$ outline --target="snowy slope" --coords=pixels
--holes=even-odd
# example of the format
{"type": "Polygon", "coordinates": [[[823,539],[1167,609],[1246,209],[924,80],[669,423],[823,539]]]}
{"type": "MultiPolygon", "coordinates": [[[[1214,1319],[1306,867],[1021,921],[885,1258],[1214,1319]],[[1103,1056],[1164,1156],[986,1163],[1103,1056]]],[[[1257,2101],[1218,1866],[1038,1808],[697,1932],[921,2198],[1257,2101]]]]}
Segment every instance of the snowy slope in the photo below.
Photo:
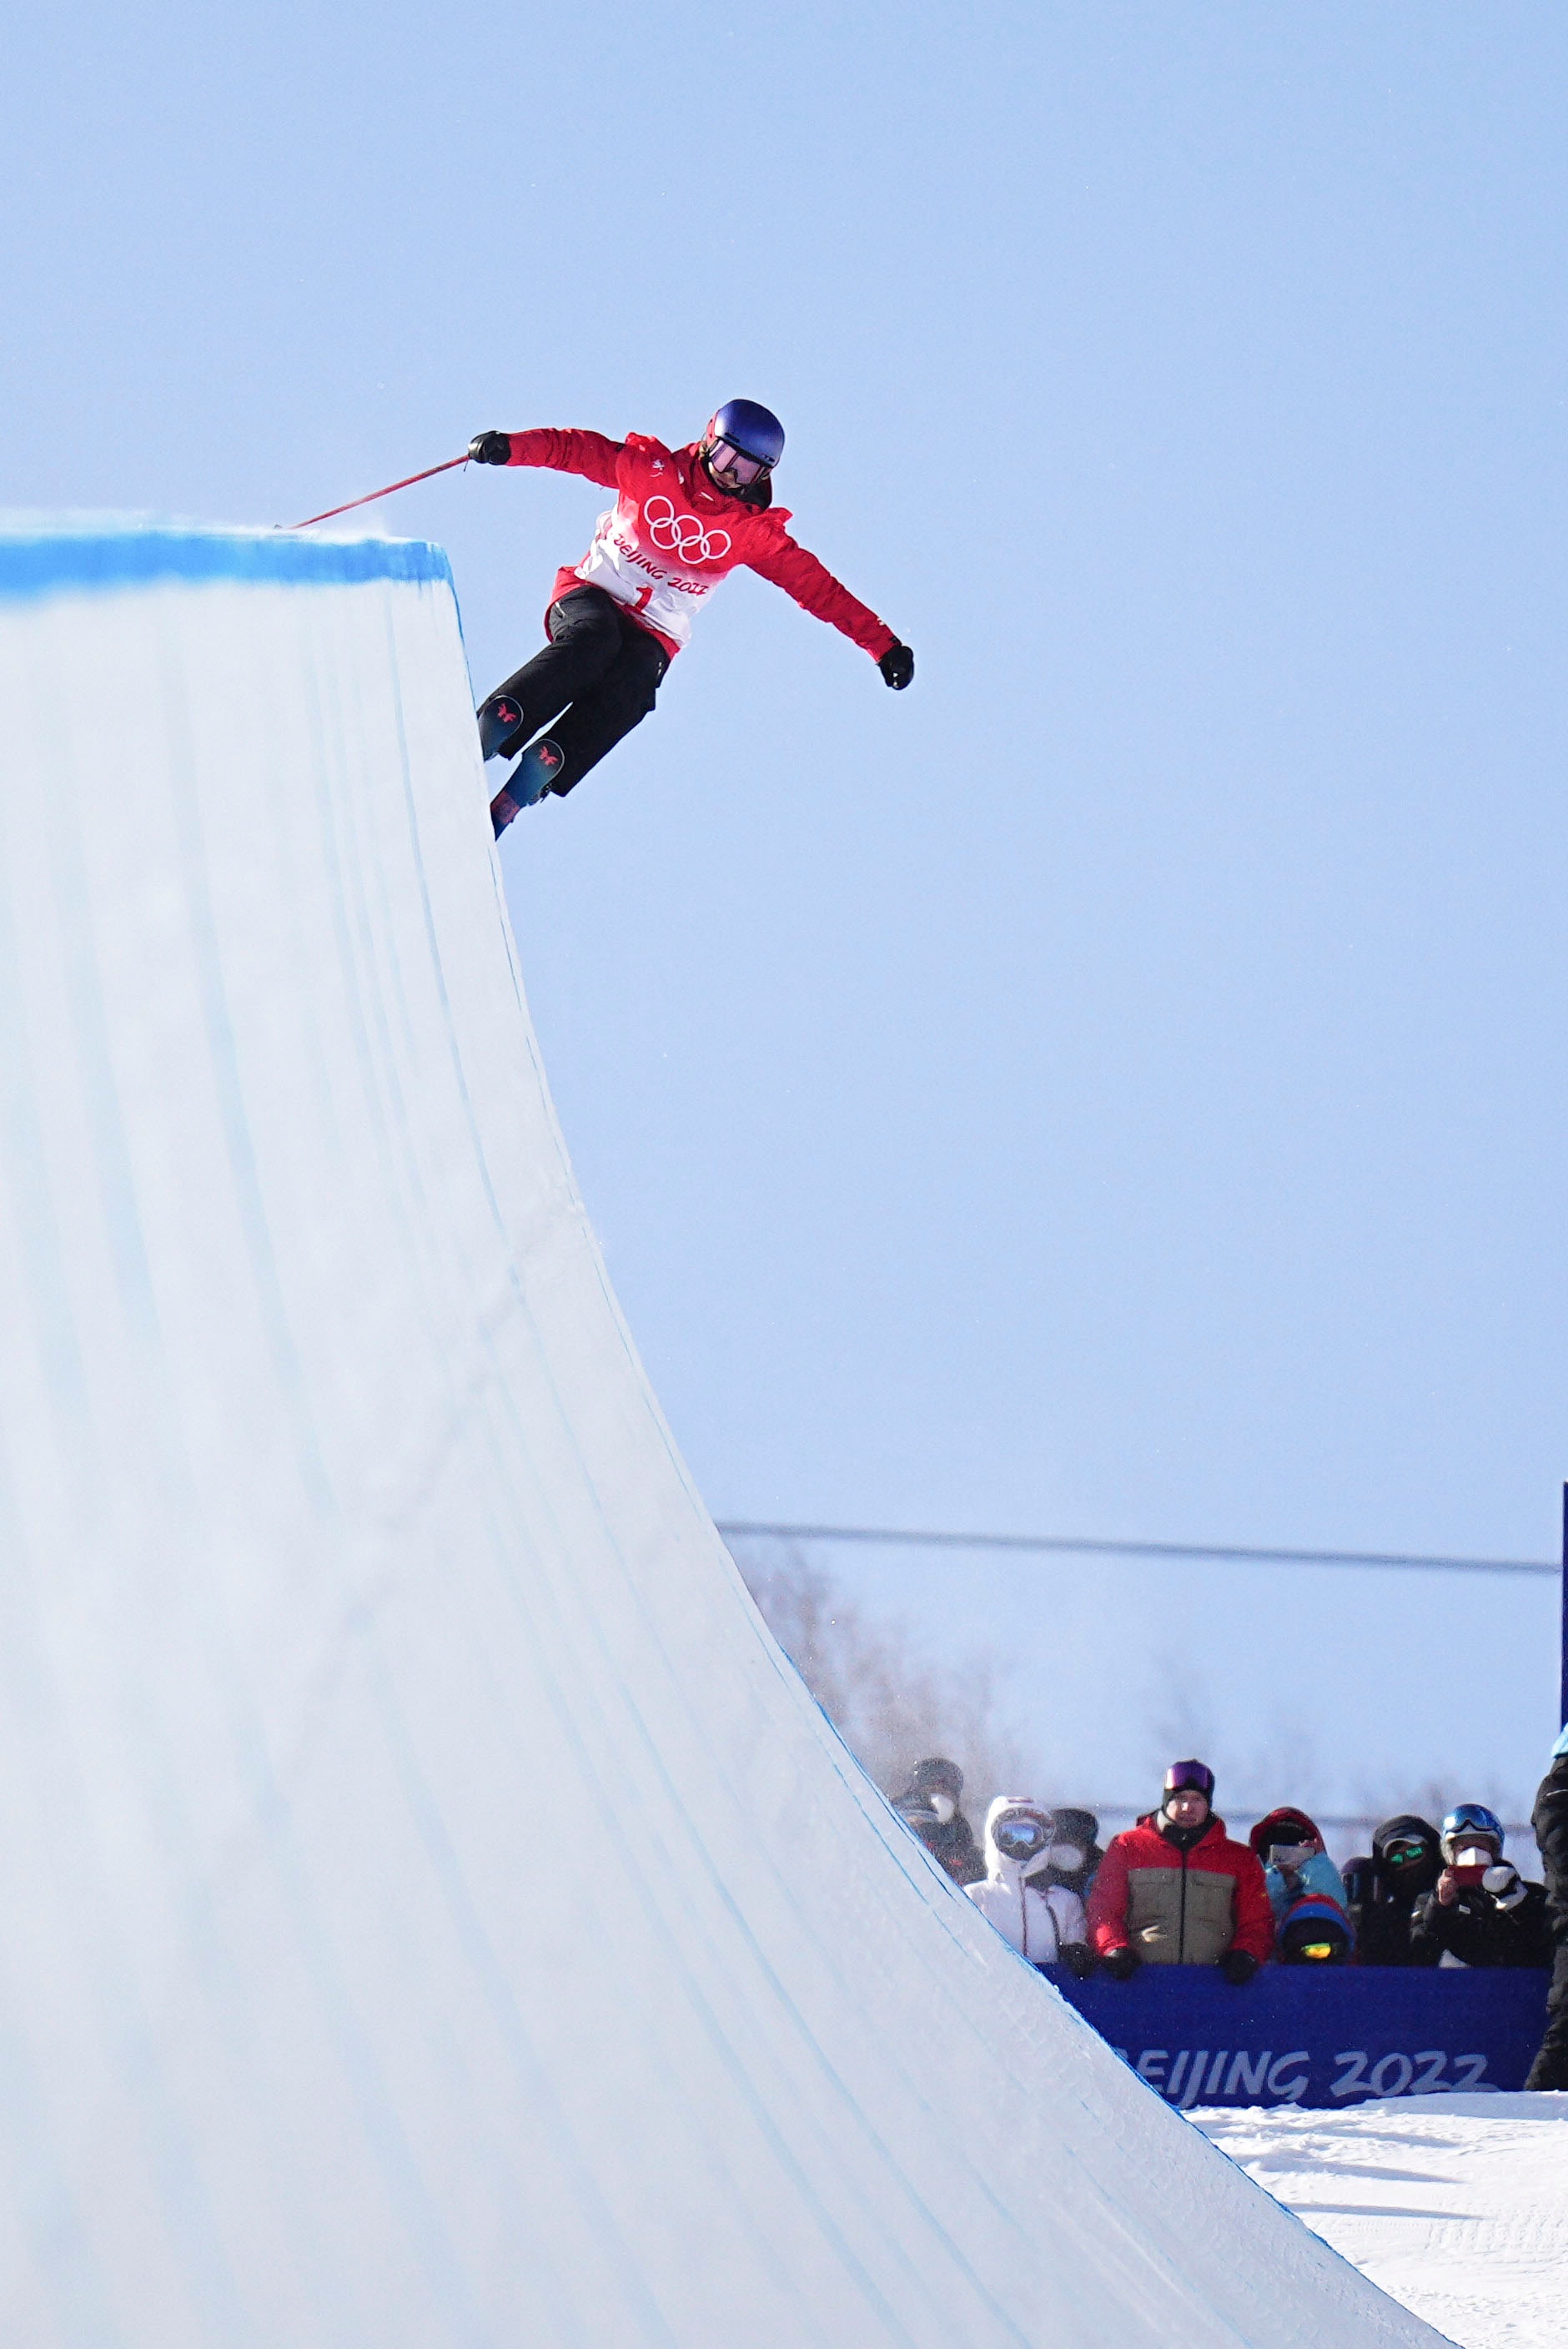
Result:
{"type": "Polygon", "coordinates": [[[1193,2116],[1209,2137],[1382,2287],[1468,2349],[1560,2349],[1568,2339],[1568,2095],[1439,2095],[1366,2104],[1347,2111],[1199,2112],[1193,2116]]]}
{"type": "Polygon", "coordinates": [[[435,549],[267,536],[97,532],[0,535],[0,1862],[7,1928],[0,1939],[0,2339],[35,2349],[473,2349],[811,2348],[1412,2349],[1434,2337],[1269,2199],[1125,2068],[1006,1948],[885,1809],[770,1641],[686,1477],[618,1315],[552,1119],[498,882],[450,580],[435,549]]]}

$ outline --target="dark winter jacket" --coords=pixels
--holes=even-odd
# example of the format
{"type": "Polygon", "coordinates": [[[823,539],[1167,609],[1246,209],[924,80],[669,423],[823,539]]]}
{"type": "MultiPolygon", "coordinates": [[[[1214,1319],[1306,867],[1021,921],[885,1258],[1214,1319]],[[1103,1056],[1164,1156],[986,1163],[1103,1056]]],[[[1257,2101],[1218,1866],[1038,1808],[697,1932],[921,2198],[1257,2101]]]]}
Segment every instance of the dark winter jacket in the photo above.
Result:
{"type": "Polygon", "coordinates": [[[934,1818],[911,1817],[910,1822],[917,1835],[954,1881],[963,1887],[985,1879],[985,1864],[967,1818],[959,1811],[945,1824],[934,1818]]]}
{"type": "Polygon", "coordinates": [[[1568,1737],[1567,1732],[1554,1750],[1553,1762],[1538,1791],[1531,1822],[1542,1856],[1549,1929],[1553,1947],[1553,1973],[1548,1996],[1548,2026],[1542,2045],[1525,2084],[1532,2090],[1568,2090],[1568,1753],[1563,1750],[1568,1737]]]}
{"type": "Polygon", "coordinates": [[[1365,1965],[1404,1966],[1435,1964],[1439,1952],[1433,1948],[1411,1949],[1411,1913],[1415,1900],[1431,1891],[1442,1867],[1439,1828],[1417,1815],[1398,1815],[1383,1822],[1375,1832],[1372,1855],[1350,1861],[1344,1871],[1347,1913],[1356,1936],[1356,1962],[1365,1965]],[[1386,1857],[1392,1841],[1418,1838],[1426,1845],[1423,1859],[1397,1871],[1386,1857]]]}
{"type": "Polygon", "coordinates": [[[944,1822],[930,1803],[933,1794],[946,1795],[955,1806],[963,1795],[964,1777],[957,1765],[941,1757],[932,1757],[916,1764],[903,1791],[893,1799],[895,1808],[953,1880],[962,1887],[985,1879],[986,1865],[966,1817],[959,1808],[944,1822]]]}
{"type": "Polygon", "coordinates": [[[1094,1882],[1088,1910],[1091,1946],[1101,1959],[1130,1945],[1146,1963],[1215,1963],[1230,1950],[1243,1951],[1263,1964],[1274,1950],[1274,1920],[1260,1862],[1249,1847],[1232,1841],[1216,1815],[1191,1842],[1160,1824],[1161,1814],[1151,1814],[1111,1840],[1094,1882]]]}
{"type": "Polygon", "coordinates": [[[1548,1920],[1553,1941],[1557,1951],[1568,1952],[1568,1754],[1555,1758],[1537,1794],[1531,1821],[1542,1858],[1548,1920]]]}
{"type": "Polygon", "coordinates": [[[1412,1913],[1410,1937],[1413,1962],[1437,1963],[1446,1954],[1470,1967],[1544,1967],[1552,1961],[1544,1891],[1540,1883],[1523,1885],[1523,1897],[1508,1906],[1482,1886],[1462,1887],[1450,1905],[1443,1906],[1435,1890],[1418,1900],[1412,1913]]]}

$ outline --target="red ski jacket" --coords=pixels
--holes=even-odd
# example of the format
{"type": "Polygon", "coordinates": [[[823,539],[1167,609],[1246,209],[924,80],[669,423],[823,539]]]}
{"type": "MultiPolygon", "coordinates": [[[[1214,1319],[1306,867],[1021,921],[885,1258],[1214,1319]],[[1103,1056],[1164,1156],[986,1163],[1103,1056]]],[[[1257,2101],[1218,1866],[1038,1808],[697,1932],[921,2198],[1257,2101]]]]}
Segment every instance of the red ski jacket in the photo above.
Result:
{"type": "Polygon", "coordinates": [[[1149,1963],[1214,1963],[1231,1949],[1242,1950],[1262,1963],[1273,1954],[1275,1927],[1262,1866],[1250,1847],[1227,1838],[1223,1819],[1212,1816],[1200,1839],[1184,1851],[1159,1832],[1154,1813],[1112,1838],[1092,1886],[1088,1911],[1090,1944],[1099,1957],[1130,1945],[1149,1963]]]}
{"type": "Polygon", "coordinates": [[[787,510],[756,506],[717,489],[700,463],[696,442],[673,451],[651,437],[632,433],[621,443],[592,430],[539,429],[511,434],[511,463],[579,474],[618,492],[616,504],[600,517],[591,547],[580,564],[558,573],[552,601],[587,583],[606,592],[674,654],[689,640],[693,618],[715,585],[742,564],[784,589],[808,612],[833,625],[877,660],[898,641],[893,632],[789,534],[787,510]]]}

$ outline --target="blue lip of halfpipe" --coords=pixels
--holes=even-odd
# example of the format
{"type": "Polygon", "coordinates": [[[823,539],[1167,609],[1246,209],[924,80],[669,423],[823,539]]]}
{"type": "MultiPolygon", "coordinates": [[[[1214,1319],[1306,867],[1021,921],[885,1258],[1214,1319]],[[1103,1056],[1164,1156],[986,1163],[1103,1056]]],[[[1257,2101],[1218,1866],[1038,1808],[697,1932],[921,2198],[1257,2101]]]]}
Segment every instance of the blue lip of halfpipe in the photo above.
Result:
{"type": "Polygon", "coordinates": [[[251,533],[27,526],[0,536],[0,1856],[7,1928],[0,1939],[0,2337],[36,2349],[882,2349],[1412,2348],[1436,2340],[1269,2199],[1130,2073],[937,1871],[855,1766],[764,1630],[684,1470],[611,1294],[551,1109],[500,893],[454,597],[438,549],[251,533]]]}
{"type": "Polygon", "coordinates": [[[381,581],[452,585],[445,550],[425,542],[377,539],[333,540],[281,531],[212,533],[171,525],[109,529],[85,519],[79,528],[0,526],[0,601],[26,601],[60,594],[115,594],[169,581],[196,587],[219,582],[332,587],[381,581]]]}

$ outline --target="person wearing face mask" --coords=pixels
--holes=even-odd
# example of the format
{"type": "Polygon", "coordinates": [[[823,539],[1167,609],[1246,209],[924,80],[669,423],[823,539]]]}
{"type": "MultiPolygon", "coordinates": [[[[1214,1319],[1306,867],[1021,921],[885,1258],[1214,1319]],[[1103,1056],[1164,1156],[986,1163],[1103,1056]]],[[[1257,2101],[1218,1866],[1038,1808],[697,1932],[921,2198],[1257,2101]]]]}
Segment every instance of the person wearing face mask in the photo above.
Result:
{"type": "Polygon", "coordinates": [[[1356,1938],[1356,1962],[1364,1966],[1405,1966],[1436,1964],[1439,1951],[1411,1947],[1411,1920],[1415,1903],[1434,1888],[1442,1866],[1438,1827],[1418,1815],[1403,1814],[1386,1819],[1374,1833],[1371,1854],[1350,1860],[1344,1870],[1346,1912],[1356,1938]]]}
{"type": "Polygon", "coordinates": [[[484,760],[521,758],[491,800],[495,836],[522,810],[550,793],[562,797],[651,710],[670,661],[689,640],[693,621],[716,586],[737,566],[748,566],[872,656],[888,687],[903,690],[913,678],[913,652],[788,533],[789,512],[772,505],[771,480],[786,441],[779,419],[754,400],[732,399],[717,409],[703,436],[676,449],[636,432],[618,441],[591,430],[542,429],[476,434],[469,452],[474,462],[575,473],[616,493],[581,563],[560,570],[545,616],[548,647],[489,696],[477,713],[484,760]]]}
{"type": "Polygon", "coordinates": [[[1224,1823],[1212,1810],[1213,1774],[1201,1760],[1174,1763],[1166,1774],[1161,1807],[1110,1840],[1095,1881],[1088,1907],[1090,1943],[1107,1973],[1129,1981],[1142,1964],[1214,1964],[1235,1987],[1247,1983],[1274,1950],[1274,1920],[1260,1862],[1250,1847],[1229,1839],[1224,1823]]]}
{"type": "Polygon", "coordinates": [[[1048,1855],[1049,1864],[1044,1873],[1047,1882],[1072,1891],[1087,1904],[1095,1877],[1105,1854],[1098,1843],[1099,1823],[1096,1815],[1085,1809],[1060,1806],[1055,1807],[1056,1834],[1048,1855]]]}
{"type": "Polygon", "coordinates": [[[917,1762],[903,1792],[894,1798],[893,1806],[954,1882],[965,1887],[983,1878],[986,1870],[969,1823],[960,1807],[964,1786],[964,1774],[954,1763],[938,1755],[917,1762]]]}
{"type": "Polygon", "coordinates": [[[985,1879],[966,1886],[967,1896],[1018,1953],[1036,1965],[1065,1964],[1080,1979],[1093,1971],[1094,1960],[1087,1945],[1087,1926],[1082,1904],[1076,1893],[1045,1880],[1056,1826],[1050,1812],[1026,1796],[999,1795],[989,1806],[985,1828],[985,1879]]]}
{"type": "Polygon", "coordinates": [[[1495,1814],[1483,1805],[1463,1803],[1444,1818],[1440,1847],[1444,1866],[1434,1887],[1413,1905],[1409,1941],[1418,1962],[1432,1951],[1436,1961],[1474,1967],[1546,1967],[1551,1961],[1545,1889],[1541,1884],[1527,1882],[1503,1856],[1504,1828],[1495,1814]]]}
{"type": "Polygon", "coordinates": [[[1293,1806],[1277,1807],[1254,1825],[1248,1837],[1251,1847],[1264,1866],[1266,1887],[1276,1921],[1276,1956],[1295,1963],[1298,1951],[1317,1953],[1327,1946],[1329,1957],[1310,1956],[1300,1961],[1346,1962],[1353,1942],[1346,1911],[1346,1892],[1339,1871],[1326,1852],[1322,1835],[1309,1816],[1293,1806]]]}

